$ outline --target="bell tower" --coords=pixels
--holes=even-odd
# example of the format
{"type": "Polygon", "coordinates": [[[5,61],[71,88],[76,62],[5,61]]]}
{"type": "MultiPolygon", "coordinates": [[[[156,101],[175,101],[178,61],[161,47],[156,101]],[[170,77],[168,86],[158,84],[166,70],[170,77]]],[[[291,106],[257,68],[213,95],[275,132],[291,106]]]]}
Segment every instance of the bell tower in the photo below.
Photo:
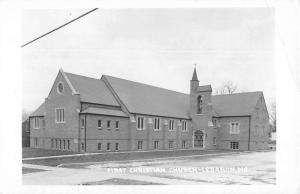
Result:
{"type": "Polygon", "coordinates": [[[212,90],[211,85],[203,85],[199,86],[199,82],[196,69],[195,65],[190,85],[190,90],[189,113],[192,120],[192,125],[193,137],[192,135],[193,148],[206,149],[217,149],[213,146],[212,141],[215,136],[215,132],[212,125],[212,100],[211,102],[212,94],[212,90]]]}

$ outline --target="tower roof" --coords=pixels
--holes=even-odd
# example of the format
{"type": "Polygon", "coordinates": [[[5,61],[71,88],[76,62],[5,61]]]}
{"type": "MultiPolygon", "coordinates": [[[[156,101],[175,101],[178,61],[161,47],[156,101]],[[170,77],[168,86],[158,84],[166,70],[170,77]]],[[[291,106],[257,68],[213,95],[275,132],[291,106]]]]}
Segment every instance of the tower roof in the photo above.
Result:
{"type": "Polygon", "coordinates": [[[196,68],[195,66],[193,74],[192,81],[199,81],[197,75],[196,68]]]}

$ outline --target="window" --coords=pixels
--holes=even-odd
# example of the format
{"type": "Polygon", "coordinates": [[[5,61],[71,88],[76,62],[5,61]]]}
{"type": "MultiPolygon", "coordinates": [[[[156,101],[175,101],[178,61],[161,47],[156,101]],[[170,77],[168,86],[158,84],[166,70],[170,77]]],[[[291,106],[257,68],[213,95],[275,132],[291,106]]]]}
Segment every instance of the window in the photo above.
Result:
{"type": "Polygon", "coordinates": [[[160,119],[159,118],[155,118],[154,121],[154,130],[158,131],[159,129],[160,131],[160,119]]]}
{"type": "Polygon", "coordinates": [[[138,141],[138,150],[142,150],[142,141],[138,141]]]}
{"type": "Polygon", "coordinates": [[[85,145],[82,141],[81,146],[81,150],[84,151],[85,149],[85,145]]]}
{"type": "Polygon", "coordinates": [[[212,121],[213,123],[213,127],[217,127],[217,119],[214,118],[212,121]]]}
{"type": "Polygon", "coordinates": [[[169,141],[169,149],[173,149],[173,147],[174,141],[169,141]]]}
{"type": "Polygon", "coordinates": [[[203,110],[203,105],[202,96],[198,96],[197,101],[197,114],[202,114],[203,110]]]}
{"type": "Polygon", "coordinates": [[[83,118],[81,118],[81,128],[82,130],[85,126],[85,119],[83,118]]]}
{"type": "Polygon", "coordinates": [[[110,143],[107,143],[107,145],[106,150],[109,151],[110,149],[110,143]]]}
{"type": "Polygon", "coordinates": [[[98,150],[101,150],[102,148],[102,144],[100,143],[98,143],[98,150]]]}
{"type": "Polygon", "coordinates": [[[169,130],[172,131],[174,130],[174,120],[169,120],[169,130]]]}
{"type": "Polygon", "coordinates": [[[138,117],[137,120],[137,129],[139,130],[143,130],[144,128],[144,117],[138,117]]]}
{"type": "Polygon", "coordinates": [[[62,142],[60,138],[59,141],[59,149],[62,149],[62,142]]]}
{"type": "Polygon", "coordinates": [[[46,120],[42,119],[42,128],[45,129],[45,121],[46,120]]]}
{"type": "Polygon", "coordinates": [[[63,91],[64,87],[62,82],[59,82],[57,87],[57,91],[60,95],[63,91]]]}
{"type": "Polygon", "coordinates": [[[98,120],[98,129],[101,129],[102,127],[102,121],[100,120],[98,120]]]}
{"type": "Polygon", "coordinates": [[[182,142],[182,147],[183,149],[186,148],[186,141],[184,139],[182,142]]]}
{"type": "Polygon", "coordinates": [[[54,139],[51,139],[51,148],[54,148],[54,139]]]}
{"type": "Polygon", "coordinates": [[[70,150],[70,140],[67,140],[67,149],[70,150]]]}
{"type": "Polygon", "coordinates": [[[230,149],[234,150],[238,150],[239,148],[239,142],[230,142],[230,149]]]}
{"type": "Polygon", "coordinates": [[[66,142],[67,141],[63,140],[63,148],[65,151],[66,147],[66,142]]]}
{"type": "Polygon", "coordinates": [[[64,109],[60,108],[57,108],[56,111],[56,123],[64,123],[65,121],[64,113],[64,109]]]}
{"type": "Polygon", "coordinates": [[[116,129],[119,129],[119,121],[116,121],[115,124],[116,129]]]}
{"type": "Polygon", "coordinates": [[[37,117],[35,118],[34,119],[34,124],[33,128],[35,129],[39,129],[40,127],[39,122],[39,118],[37,117]]]}
{"type": "Polygon", "coordinates": [[[55,148],[58,149],[58,141],[59,140],[55,139],[55,148]]]}
{"type": "Polygon", "coordinates": [[[34,147],[38,147],[38,138],[34,138],[34,147]]]}
{"type": "Polygon", "coordinates": [[[115,150],[118,151],[119,149],[119,143],[115,143],[115,150]]]}
{"type": "Polygon", "coordinates": [[[213,137],[213,145],[216,145],[216,137],[213,137]]]}
{"type": "Polygon", "coordinates": [[[111,121],[109,119],[107,122],[107,128],[110,129],[111,127],[111,121]]]}
{"type": "Polygon", "coordinates": [[[239,134],[240,132],[239,127],[239,123],[237,122],[234,122],[230,123],[230,134],[239,134]]]}
{"type": "Polygon", "coordinates": [[[187,121],[182,121],[182,131],[187,131],[187,121]]]}
{"type": "Polygon", "coordinates": [[[158,150],[159,148],[159,141],[157,140],[155,141],[154,142],[154,149],[158,150]]]}

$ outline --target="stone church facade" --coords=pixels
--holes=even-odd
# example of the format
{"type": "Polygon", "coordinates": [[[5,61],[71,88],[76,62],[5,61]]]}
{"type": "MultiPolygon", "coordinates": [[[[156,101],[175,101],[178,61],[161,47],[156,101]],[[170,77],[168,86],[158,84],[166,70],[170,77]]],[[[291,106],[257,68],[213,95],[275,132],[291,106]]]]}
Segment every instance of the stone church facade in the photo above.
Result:
{"type": "Polygon", "coordinates": [[[68,150],[78,152],[140,151],[145,150],[205,149],[257,150],[268,149],[268,113],[264,99],[263,92],[254,92],[220,95],[212,95],[211,85],[200,85],[195,68],[190,83],[190,95],[106,75],[98,79],[72,74],[60,70],[49,93],[44,102],[29,118],[30,134],[30,147],[47,149],[68,150]]]}

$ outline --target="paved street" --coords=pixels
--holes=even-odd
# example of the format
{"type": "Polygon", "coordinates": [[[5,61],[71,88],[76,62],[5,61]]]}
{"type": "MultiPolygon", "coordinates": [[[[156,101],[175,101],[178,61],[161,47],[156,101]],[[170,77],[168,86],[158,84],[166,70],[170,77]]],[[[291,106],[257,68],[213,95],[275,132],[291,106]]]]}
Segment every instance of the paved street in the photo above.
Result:
{"type": "Polygon", "coordinates": [[[77,184],[90,185],[117,184],[206,184],[225,184],[229,185],[233,184],[242,185],[275,184],[276,180],[275,161],[275,152],[259,152],[235,154],[216,156],[202,156],[186,158],[156,160],[148,161],[140,160],[121,162],[116,162],[93,164],[69,165],[65,165],[62,167],[51,167],[28,164],[23,164],[23,168],[34,169],[39,169],[42,171],[33,171],[30,173],[23,174],[23,184],[29,184],[46,185],[50,184],[59,185],[77,184]]]}

